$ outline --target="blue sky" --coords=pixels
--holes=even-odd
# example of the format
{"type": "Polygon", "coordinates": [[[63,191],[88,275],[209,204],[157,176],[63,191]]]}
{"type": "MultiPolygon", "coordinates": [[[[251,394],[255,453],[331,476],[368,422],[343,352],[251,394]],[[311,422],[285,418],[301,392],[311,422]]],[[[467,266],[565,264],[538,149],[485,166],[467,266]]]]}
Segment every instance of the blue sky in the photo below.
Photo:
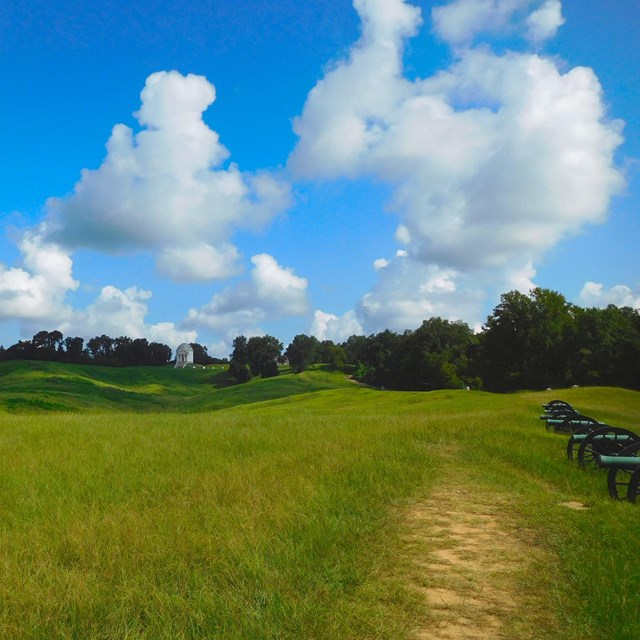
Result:
{"type": "Polygon", "coordinates": [[[640,201],[640,118],[638,113],[640,5],[634,0],[459,0],[438,2],[387,0],[329,0],[319,3],[259,0],[167,2],[5,1],[0,8],[1,155],[0,194],[0,344],[7,346],[44,328],[87,338],[104,333],[159,340],[174,347],[183,340],[198,340],[217,355],[227,355],[234,335],[271,333],[286,343],[298,332],[341,341],[351,334],[415,328],[434,314],[480,326],[505,291],[541,286],[556,290],[581,306],[640,305],[638,205],[640,201]]]}

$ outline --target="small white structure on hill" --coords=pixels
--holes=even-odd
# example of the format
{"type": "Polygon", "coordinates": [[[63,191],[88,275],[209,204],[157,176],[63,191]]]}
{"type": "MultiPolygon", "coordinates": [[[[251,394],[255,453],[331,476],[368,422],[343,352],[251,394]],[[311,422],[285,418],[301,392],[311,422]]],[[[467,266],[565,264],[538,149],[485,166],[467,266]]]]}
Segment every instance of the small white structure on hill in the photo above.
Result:
{"type": "Polygon", "coordinates": [[[176,357],[175,368],[183,368],[189,366],[193,366],[194,362],[193,358],[194,354],[192,346],[188,343],[182,343],[177,347],[176,352],[176,357]]]}

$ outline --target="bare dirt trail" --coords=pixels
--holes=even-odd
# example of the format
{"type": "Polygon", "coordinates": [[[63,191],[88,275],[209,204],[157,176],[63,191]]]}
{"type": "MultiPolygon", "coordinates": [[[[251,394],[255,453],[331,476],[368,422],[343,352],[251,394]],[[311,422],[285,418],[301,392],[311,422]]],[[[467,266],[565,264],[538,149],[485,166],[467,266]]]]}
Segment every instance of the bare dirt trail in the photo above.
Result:
{"type": "Polygon", "coordinates": [[[415,505],[407,514],[406,546],[411,560],[411,588],[417,590],[427,606],[428,616],[418,623],[414,636],[415,640],[487,640],[531,638],[531,621],[546,615],[543,603],[536,603],[535,595],[523,592],[523,585],[531,568],[552,562],[543,551],[528,545],[515,535],[515,524],[498,497],[484,494],[474,487],[435,491],[429,499],[415,505]],[[521,625],[518,621],[528,616],[521,625]]]}

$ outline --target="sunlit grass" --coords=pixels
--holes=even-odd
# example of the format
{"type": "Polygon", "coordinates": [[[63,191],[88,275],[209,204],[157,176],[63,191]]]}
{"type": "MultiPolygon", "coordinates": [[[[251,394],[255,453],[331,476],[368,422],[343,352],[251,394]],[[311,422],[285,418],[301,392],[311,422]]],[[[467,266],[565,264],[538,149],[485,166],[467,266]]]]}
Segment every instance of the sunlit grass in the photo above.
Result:
{"type": "MultiPolygon", "coordinates": [[[[178,378],[172,391],[190,411],[170,411],[141,392],[129,411],[111,411],[109,397],[97,409],[65,413],[32,409],[30,414],[2,414],[0,422],[0,638],[125,638],[326,639],[407,638],[427,613],[425,603],[406,588],[407,557],[403,537],[405,511],[437,489],[472,487],[500,497],[521,541],[544,550],[554,562],[533,568],[522,580],[521,591],[542,604],[543,611],[524,611],[505,632],[510,639],[637,638],[640,514],[634,506],[609,500],[603,475],[581,472],[564,454],[565,438],[547,433],[538,418],[541,403],[559,394],[594,416],[634,429],[640,416],[640,393],[608,389],[574,389],[557,392],[498,395],[475,392],[392,393],[357,387],[338,374],[314,372],[215,390],[200,377],[178,378]],[[560,506],[571,499],[589,506],[588,511],[573,511],[560,506]]],[[[164,371],[154,384],[152,371],[128,380],[143,389],[167,384],[164,371]]]]}
{"type": "Polygon", "coordinates": [[[220,365],[204,368],[175,369],[171,367],[133,367],[121,368],[69,365],[45,362],[9,361],[0,363],[0,412],[23,413],[46,411],[209,411],[263,400],[349,386],[343,374],[328,373],[318,368],[312,372],[295,375],[287,368],[283,368],[280,376],[264,380],[258,378],[240,386],[228,375],[227,368],[220,365]]]}

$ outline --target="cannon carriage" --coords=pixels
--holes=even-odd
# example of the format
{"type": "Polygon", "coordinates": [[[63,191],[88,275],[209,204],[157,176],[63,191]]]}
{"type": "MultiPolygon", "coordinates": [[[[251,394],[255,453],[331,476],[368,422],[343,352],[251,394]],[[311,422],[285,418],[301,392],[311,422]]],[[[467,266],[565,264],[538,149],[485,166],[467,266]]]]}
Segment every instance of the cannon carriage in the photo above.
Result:
{"type": "Polygon", "coordinates": [[[553,401],[543,406],[545,413],[539,417],[545,419],[547,430],[570,436],[566,446],[566,452],[568,460],[577,460],[579,466],[584,469],[603,469],[607,471],[607,485],[610,496],[616,499],[627,499],[634,503],[640,500],[640,435],[631,430],[602,423],[588,416],[583,415],[576,411],[567,403],[560,401],[553,401]]]}

